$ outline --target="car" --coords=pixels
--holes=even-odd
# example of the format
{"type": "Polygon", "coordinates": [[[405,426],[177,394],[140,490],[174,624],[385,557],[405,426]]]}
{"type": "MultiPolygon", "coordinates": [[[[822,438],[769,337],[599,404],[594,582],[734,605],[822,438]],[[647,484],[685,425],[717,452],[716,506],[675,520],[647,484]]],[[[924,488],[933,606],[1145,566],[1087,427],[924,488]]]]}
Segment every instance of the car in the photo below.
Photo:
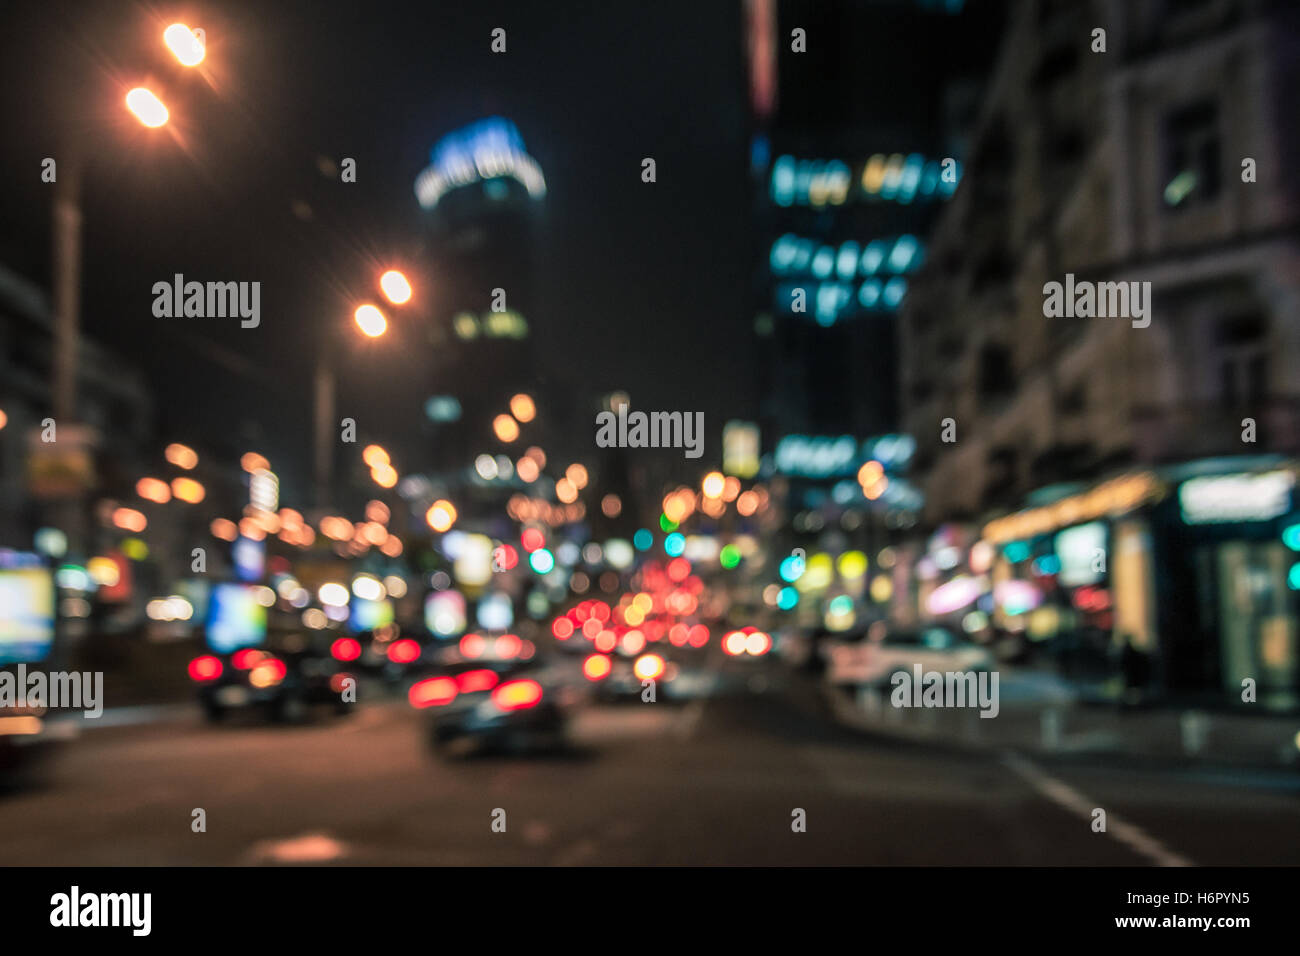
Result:
{"type": "Polygon", "coordinates": [[[335,641],[331,652],[338,660],[342,651],[351,666],[392,686],[398,686],[404,683],[411,673],[419,668],[425,649],[424,643],[416,637],[420,632],[413,628],[405,628],[395,623],[385,625],[338,637],[335,641]]]}
{"type": "Polygon", "coordinates": [[[592,683],[597,697],[603,701],[642,701],[648,686],[645,681],[655,681],[655,700],[673,698],[673,687],[680,671],[679,663],[664,655],[667,649],[650,647],[634,655],[618,653],[612,655],[594,654],[588,657],[606,658],[608,666],[598,662],[589,663],[584,661],[584,674],[592,683]]]}
{"type": "Polygon", "coordinates": [[[443,756],[463,755],[475,751],[562,749],[566,744],[569,717],[582,700],[581,692],[569,675],[538,659],[461,660],[443,665],[412,683],[407,695],[411,706],[426,713],[428,741],[434,751],[443,756]]]}
{"type": "Polygon", "coordinates": [[[226,654],[207,653],[193,659],[188,666],[189,677],[195,683],[201,711],[210,723],[220,723],[233,712],[258,712],[276,722],[292,723],[306,719],[313,707],[322,707],[339,714],[349,712],[350,704],[344,696],[348,678],[356,679],[345,667],[345,662],[320,651],[298,634],[276,642],[274,651],[267,647],[245,647],[226,654]]]}
{"type": "Polygon", "coordinates": [[[827,679],[831,684],[864,687],[888,687],[896,673],[912,673],[915,666],[920,665],[924,671],[953,672],[977,672],[994,670],[995,660],[987,649],[969,640],[950,627],[939,625],[923,625],[911,628],[876,626],[865,632],[853,632],[842,638],[825,642],[823,650],[827,663],[827,679]]]}
{"type": "Polygon", "coordinates": [[[44,707],[7,707],[0,711],[0,790],[24,786],[38,780],[52,749],[55,736],[52,732],[44,707]]]}

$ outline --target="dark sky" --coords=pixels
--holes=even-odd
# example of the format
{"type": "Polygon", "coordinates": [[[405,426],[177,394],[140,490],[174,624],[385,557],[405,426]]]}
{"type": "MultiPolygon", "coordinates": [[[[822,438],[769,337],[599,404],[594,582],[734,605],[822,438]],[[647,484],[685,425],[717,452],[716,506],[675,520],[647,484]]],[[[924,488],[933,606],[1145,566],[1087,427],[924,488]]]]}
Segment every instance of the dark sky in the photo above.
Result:
{"type": "Polygon", "coordinates": [[[1,194],[0,260],[48,288],[50,188],[39,181],[41,159],[86,153],[84,328],[140,366],[154,387],[165,438],[261,443],[290,460],[275,462],[291,488],[304,479],[310,436],[309,384],[313,349],[326,328],[341,325],[354,349],[339,413],[355,410],[364,434],[396,444],[414,441],[426,392],[420,351],[389,340],[357,350],[349,303],[369,296],[379,266],[418,252],[423,225],[411,186],[438,137],[481,116],[501,115],[514,120],[547,178],[539,267],[543,308],[531,320],[543,364],[567,377],[582,397],[625,387],[638,408],[705,410],[713,437],[726,417],[754,415],[751,364],[744,68],[738,3],[318,2],[89,3],[7,0],[0,43],[1,194]],[[151,286],[178,271],[193,279],[262,281],[262,326],[254,331],[222,319],[154,319],[151,286]],[[209,52],[202,75],[179,67],[160,45],[160,30],[175,19],[207,30],[209,52]],[[173,113],[161,131],[146,131],[123,110],[124,91],[145,81],[158,85],[173,113]],[[317,156],[357,158],[357,184],[327,179],[316,169],[317,156]],[[499,25],[508,31],[508,53],[490,53],[490,32],[499,25]],[[646,155],[658,161],[658,183],[642,184],[639,164],[646,155]],[[312,206],[310,223],[294,218],[294,199],[312,206]]]}

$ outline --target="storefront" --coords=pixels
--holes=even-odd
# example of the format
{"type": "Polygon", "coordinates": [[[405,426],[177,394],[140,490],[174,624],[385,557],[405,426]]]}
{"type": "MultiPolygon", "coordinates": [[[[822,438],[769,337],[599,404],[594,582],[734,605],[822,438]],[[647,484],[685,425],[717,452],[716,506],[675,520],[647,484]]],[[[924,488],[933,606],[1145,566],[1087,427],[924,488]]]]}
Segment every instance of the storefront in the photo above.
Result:
{"type": "Polygon", "coordinates": [[[1029,648],[1042,647],[1062,671],[1083,681],[1138,684],[1164,694],[1211,703],[1243,703],[1243,690],[1254,687],[1254,702],[1265,708],[1290,709],[1300,704],[1300,644],[1296,635],[1300,594],[1300,516],[1294,503],[1295,465],[1275,459],[1214,459],[1123,475],[988,522],[969,552],[972,572],[988,569],[988,592],[977,600],[997,630],[1023,635],[1029,648]]]}
{"type": "Polygon", "coordinates": [[[1295,469],[1291,466],[1214,473],[1206,463],[1181,469],[1175,476],[1177,491],[1153,510],[1152,525],[1155,530],[1158,601],[1165,681],[1171,692],[1219,691],[1226,701],[1238,702],[1253,680],[1258,705],[1287,710],[1300,704],[1300,656],[1297,645],[1297,611],[1300,604],[1299,532],[1287,530],[1300,524],[1294,501],[1295,469]]]}

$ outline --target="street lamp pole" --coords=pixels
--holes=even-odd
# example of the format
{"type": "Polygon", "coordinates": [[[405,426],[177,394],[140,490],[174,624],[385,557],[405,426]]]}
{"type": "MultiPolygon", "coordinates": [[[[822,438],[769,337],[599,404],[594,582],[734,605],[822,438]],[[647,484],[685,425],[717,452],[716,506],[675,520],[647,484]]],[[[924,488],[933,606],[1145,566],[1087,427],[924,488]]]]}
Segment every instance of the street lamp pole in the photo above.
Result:
{"type": "Polygon", "coordinates": [[[322,510],[331,507],[333,477],[334,447],[331,438],[335,414],[336,382],[331,345],[333,335],[325,335],[319,348],[314,377],[314,451],[315,505],[322,510]]]}
{"type": "MultiPolygon", "coordinates": [[[[336,410],[337,380],[335,362],[337,333],[332,329],[322,337],[318,350],[313,386],[314,448],[314,495],[316,507],[323,511],[332,506],[334,452],[333,433],[336,410]]],[[[388,320],[374,304],[365,303],[355,310],[354,319],[359,329],[369,338],[379,338],[387,332],[388,320]]],[[[388,301],[396,305],[404,304],[410,300],[413,291],[403,272],[388,269],[379,279],[379,285],[388,301]]]]}
{"type": "Polygon", "coordinates": [[[82,250],[81,243],[83,216],[80,201],[82,172],[80,162],[74,158],[65,164],[63,183],[58,184],[53,204],[53,284],[54,340],[52,371],[52,402],[56,424],[69,425],[75,421],[77,391],[80,293],[82,250]]]}

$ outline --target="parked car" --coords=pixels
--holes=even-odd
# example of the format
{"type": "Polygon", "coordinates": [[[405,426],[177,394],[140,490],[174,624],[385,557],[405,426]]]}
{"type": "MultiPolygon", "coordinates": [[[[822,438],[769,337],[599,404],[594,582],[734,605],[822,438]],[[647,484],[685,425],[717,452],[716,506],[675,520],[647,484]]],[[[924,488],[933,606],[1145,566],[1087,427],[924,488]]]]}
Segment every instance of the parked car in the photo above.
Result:
{"type": "Polygon", "coordinates": [[[21,787],[37,780],[51,751],[55,737],[50,726],[45,707],[7,707],[0,711],[0,790],[21,787]]]}
{"type": "Polygon", "coordinates": [[[989,651],[948,627],[935,625],[912,628],[873,628],[871,632],[852,634],[849,638],[825,642],[823,649],[827,662],[827,679],[833,684],[860,686],[888,686],[893,676],[901,672],[911,674],[917,664],[925,671],[952,672],[977,672],[994,670],[995,662],[989,651]]]}
{"type": "Polygon", "coordinates": [[[197,689],[200,706],[207,721],[218,723],[235,711],[258,712],[276,722],[296,722],[306,718],[313,708],[323,708],[338,714],[349,712],[350,704],[344,697],[347,679],[353,676],[338,659],[320,652],[304,639],[296,641],[290,638],[276,643],[274,650],[263,647],[244,647],[227,654],[204,654],[190,661],[188,672],[197,689]]]}

